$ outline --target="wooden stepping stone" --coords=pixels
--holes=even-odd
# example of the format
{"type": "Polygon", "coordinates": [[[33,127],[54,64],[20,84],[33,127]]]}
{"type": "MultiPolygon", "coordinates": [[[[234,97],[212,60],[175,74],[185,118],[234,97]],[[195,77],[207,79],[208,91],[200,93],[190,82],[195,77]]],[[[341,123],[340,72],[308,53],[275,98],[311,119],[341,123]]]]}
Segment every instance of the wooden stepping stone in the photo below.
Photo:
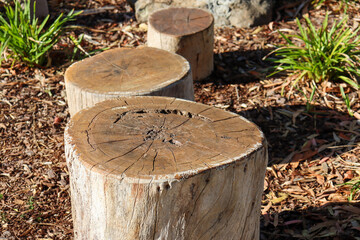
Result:
{"type": "Polygon", "coordinates": [[[165,96],[194,100],[193,82],[189,63],[182,56],[159,49],[148,47],[141,47],[132,49],[126,48],[121,48],[109,50],[74,64],[69,67],[65,74],[65,81],[68,105],[71,116],[82,109],[93,106],[99,102],[109,99],[126,96],[142,95],[165,96]]]}
{"type": "Polygon", "coordinates": [[[210,75],[213,70],[213,56],[214,34],[214,20],[212,14],[204,10],[195,8],[165,8],[151,14],[148,20],[148,25],[147,44],[151,47],[155,47],[179,54],[187,59],[190,63],[192,70],[194,80],[200,80],[205,78],[210,75]]]}
{"type": "Polygon", "coordinates": [[[115,100],[109,100],[75,114],[72,118],[65,132],[65,152],[70,176],[70,180],[75,239],[205,239],[237,239],[248,240],[259,239],[260,211],[265,171],[267,163],[267,144],[261,131],[252,123],[236,114],[201,104],[180,99],[163,97],[129,97],[115,100]]]}

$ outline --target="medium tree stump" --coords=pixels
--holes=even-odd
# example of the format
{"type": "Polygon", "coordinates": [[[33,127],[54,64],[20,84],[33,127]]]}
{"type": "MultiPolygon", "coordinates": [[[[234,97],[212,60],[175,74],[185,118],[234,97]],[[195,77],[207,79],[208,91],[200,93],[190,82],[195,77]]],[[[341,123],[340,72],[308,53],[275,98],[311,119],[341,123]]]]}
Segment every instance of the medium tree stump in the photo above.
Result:
{"type": "Polygon", "coordinates": [[[68,68],[65,74],[65,82],[69,111],[72,117],[77,112],[87,107],[93,106],[97,103],[105,100],[125,96],[141,95],[164,96],[182,98],[190,100],[194,100],[193,80],[189,64],[182,56],[159,49],[147,47],[142,47],[134,49],[129,49],[123,48],[109,50],[74,64],[68,68]]]}
{"type": "Polygon", "coordinates": [[[148,46],[155,47],[179,54],[187,59],[190,63],[192,70],[194,80],[200,80],[210,75],[213,70],[213,56],[214,34],[214,20],[212,14],[204,10],[195,8],[168,8],[157,11],[150,15],[148,22],[148,32],[147,36],[148,46]]]}
{"type": "Polygon", "coordinates": [[[141,239],[186,239],[233,239],[250,240],[259,239],[260,209],[267,158],[267,145],[262,133],[254,124],[235,114],[194,102],[179,99],[163,97],[130,97],[102,102],[73,116],[65,132],[65,148],[67,164],[69,168],[75,239],[124,239],[128,240],[141,239]]]}

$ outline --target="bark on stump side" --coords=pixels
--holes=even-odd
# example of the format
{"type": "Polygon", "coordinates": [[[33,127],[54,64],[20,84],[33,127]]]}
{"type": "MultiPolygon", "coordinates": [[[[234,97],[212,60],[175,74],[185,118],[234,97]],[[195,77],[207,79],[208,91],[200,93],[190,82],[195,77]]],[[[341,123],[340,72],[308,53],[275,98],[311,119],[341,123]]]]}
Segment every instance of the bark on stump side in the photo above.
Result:
{"type": "Polygon", "coordinates": [[[166,96],[194,100],[193,80],[189,64],[182,56],[159,49],[148,47],[141,47],[134,49],[127,49],[125,48],[109,50],[74,64],[68,68],[65,74],[65,81],[68,105],[71,116],[82,109],[93,106],[97,103],[105,100],[119,97],[139,95],[166,96]]]}
{"type": "Polygon", "coordinates": [[[190,63],[192,70],[194,80],[200,80],[205,78],[210,75],[213,70],[213,56],[214,34],[214,20],[212,14],[204,10],[195,8],[168,8],[157,11],[150,15],[148,22],[148,32],[147,36],[148,46],[155,47],[179,54],[187,59],[190,63]]]}
{"type": "Polygon", "coordinates": [[[235,114],[201,104],[185,100],[163,97],[130,97],[105,101],[78,113],[71,120],[65,132],[65,150],[67,163],[69,168],[75,239],[124,239],[128,240],[141,239],[145,240],[152,239],[198,239],[233,239],[250,240],[259,239],[260,209],[267,158],[267,145],[262,133],[254,124],[235,114]]]}

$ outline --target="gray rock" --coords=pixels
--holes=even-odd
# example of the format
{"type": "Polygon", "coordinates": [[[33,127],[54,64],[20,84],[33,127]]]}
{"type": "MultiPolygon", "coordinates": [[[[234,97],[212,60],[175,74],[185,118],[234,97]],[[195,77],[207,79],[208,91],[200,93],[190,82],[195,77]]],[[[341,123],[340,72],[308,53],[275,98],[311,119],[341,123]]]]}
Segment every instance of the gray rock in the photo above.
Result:
{"type": "Polygon", "coordinates": [[[215,21],[215,25],[220,26],[250,27],[263,24],[270,22],[272,18],[273,6],[274,0],[126,0],[134,6],[136,18],[140,22],[146,22],[151,13],[159,9],[170,7],[190,7],[201,8],[209,11],[214,15],[215,21]]]}

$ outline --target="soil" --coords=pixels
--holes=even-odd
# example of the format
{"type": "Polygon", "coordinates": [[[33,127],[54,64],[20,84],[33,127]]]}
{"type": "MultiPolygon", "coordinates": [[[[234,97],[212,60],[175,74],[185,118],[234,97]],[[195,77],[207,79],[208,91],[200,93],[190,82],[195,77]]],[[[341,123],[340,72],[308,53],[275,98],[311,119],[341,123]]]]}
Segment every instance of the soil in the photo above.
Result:
{"type": "MultiPolygon", "coordinates": [[[[304,95],[312,91],[306,83],[301,86],[303,94],[291,88],[292,76],[281,74],[268,77],[272,64],[264,59],[275,47],[285,43],[278,32],[295,33],[298,28],[293,18],[307,16],[317,25],[321,24],[327,10],[332,21],[341,17],[345,10],[340,1],[326,1],[318,7],[311,6],[309,1],[284,1],[279,4],[273,21],[268,24],[247,29],[219,27],[215,28],[215,70],[205,81],[195,83],[195,101],[240,114],[257,124],[265,134],[269,145],[269,162],[266,174],[261,215],[261,239],[360,239],[360,195],[351,183],[360,178],[359,144],[360,126],[360,105],[358,99],[360,92],[348,89],[355,117],[350,117],[339,93],[339,83],[332,83],[327,87],[328,91],[318,90],[310,108],[304,95]]],[[[86,10],[84,14],[72,23],[49,56],[49,67],[31,68],[22,63],[11,64],[11,59],[2,63],[0,73],[0,239],[71,239],[73,235],[68,173],[64,154],[63,135],[69,116],[64,88],[64,72],[70,64],[98,51],[119,47],[135,47],[146,44],[146,24],[137,23],[131,8],[124,0],[73,1],[69,0],[60,1],[52,0],[49,5],[53,16],[73,8],[86,10]],[[80,47],[76,47],[70,36],[78,39],[82,33],[83,37],[80,47]]],[[[350,16],[349,27],[356,28],[360,23],[359,2],[352,0],[347,11],[350,16]]]]}

